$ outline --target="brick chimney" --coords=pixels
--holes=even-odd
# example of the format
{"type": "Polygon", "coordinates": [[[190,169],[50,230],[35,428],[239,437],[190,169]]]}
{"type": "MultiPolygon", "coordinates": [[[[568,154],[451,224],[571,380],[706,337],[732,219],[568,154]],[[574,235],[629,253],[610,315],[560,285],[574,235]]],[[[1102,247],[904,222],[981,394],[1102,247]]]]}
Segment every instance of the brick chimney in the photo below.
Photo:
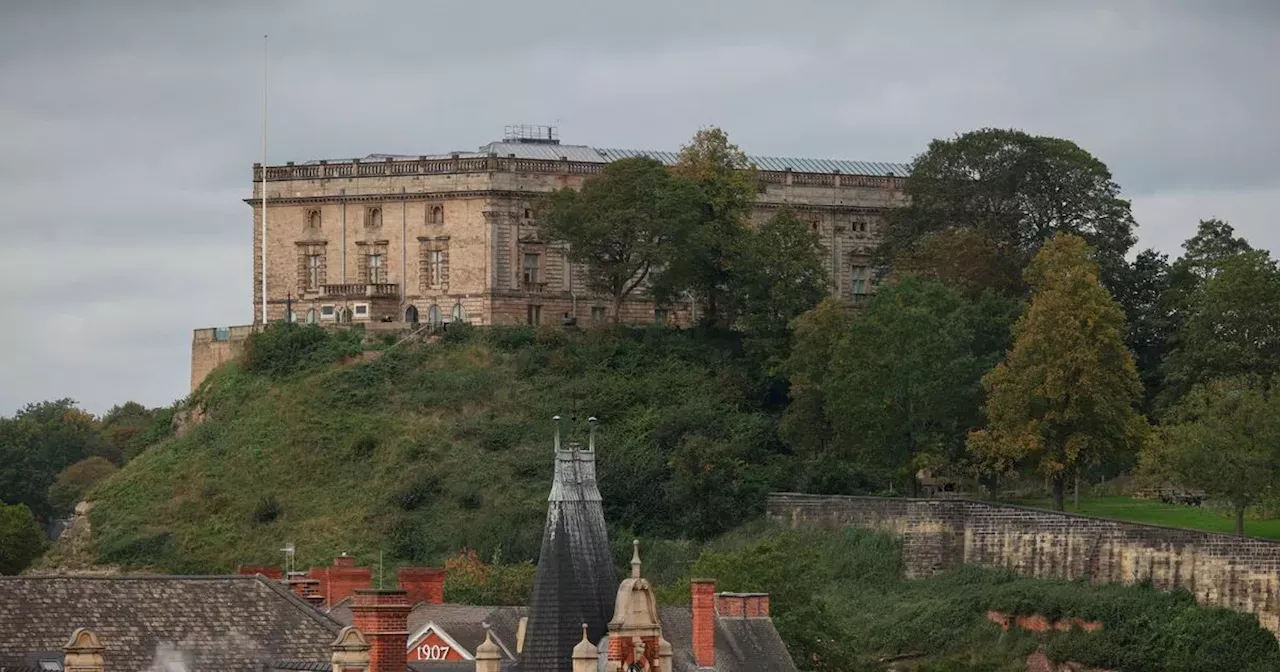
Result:
{"type": "Polygon", "coordinates": [[[103,656],[104,648],[96,635],[92,632],[84,628],[77,628],[63,647],[64,655],[63,668],[65,672],[104,672],[105,668],[103,656]]]}
{"type": "Polygon", "coordinates": [[[726,618],[766,618],[770,617],[769,608],[769,595],[765,593],[739,593],[725,592],[716,594],[716,612],[719,617],[726,618]]]}
{"type": "Polygon", "coordinates": [[[332,606],[354,594],[354,590],[372,587],[372,569],[368,567],[358,567],[354,556],[344,553],[335,557],[331,567],[313,567],[308,574],[310,578],[319,580],[318,593],[324,597],[326,606],[332,606]]]}
{"type": "Polygon", "coordinates": [[[698,668],[714,668],[715,662],[716,597],[715,592],[715,581],[707,579],[695,579],[691,581],[692,604],[692,634],[694,661],[698,668]]]}
{"type": "Polygon", "coordinates": [[[272,565],[249,565],[241,564],[236,567],[237,574],[249,576],[260,574],[270,579],[279,580],[283,579],[283,573],[281,567],[272,565]]]}
{"type": "Polygon", "coordinates": [[[408,593],[408,601],[411,606],[423,601],[429,604],[442,604],[444,600],[444,590],[445,570],[441,568],[415,567],[403,567],[398,570],[399,587],[408,593]]]}
{"type": "Polygon", "coordinates": [[[355,598],[352,607],[353,625],[363,633],[370,646],[368,672],[405,672],[408,633],[407,628],[407,617],[411,608],[408,604],[406,590],[365,589],[355,589],[355,598]]]}

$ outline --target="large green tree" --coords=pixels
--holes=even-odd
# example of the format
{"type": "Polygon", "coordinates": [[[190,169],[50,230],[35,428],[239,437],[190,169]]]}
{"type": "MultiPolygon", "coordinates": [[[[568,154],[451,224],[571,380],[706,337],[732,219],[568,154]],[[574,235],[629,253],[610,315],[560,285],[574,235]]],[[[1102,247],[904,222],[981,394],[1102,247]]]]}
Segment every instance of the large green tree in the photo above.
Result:
{"type": "Polygon", "coordinates": [[[969,280],[1020,293],[1025,289],[1020,273],[1040,247],[1058,232],[1082,235],[1094,250],[1105,282],[1110,287],[1125,265],[1124,256],[1135,241],[1131,211],[1105,164],[1071,141],[1010,130],[982,129],[945,140],[933,140],[926,151],[915,159],[905,186],[907,205],[890,212],[884,238],[878,250],[882,264],[908,259],[925,274],[938,269],[968,269],[975,276],[969,280]],[[965,249],[978,256],[953,264],[954,254],[965,249]],[[963,247],[951,242],[962,231],[963,247]]]}
{"type": "Polygon", "coordinates": [[[11,418],[0,418],[0,502],[25,504],[38,519],[44,519],[53,514],[47,495],[58,473],[72,464],[90,456],[102,456],[117,464],[121,459],[121,452],[99,435],[93,416],[77,408],[73,400],[64,399],[27,405],[11,418]]]}
{"type": "Polygon", "coordinates": [[[718,128],[712,127],[699,131],[681,151],[673,170],[675,174],[696,184],[701,193],[701,211],[696,225],[680,247],[679,254],[673,258],[666,281],[658,286],[661,294],[670,299],[688,292],[703,309],[703,321],[716,326],[730,326],[736,311],[730,304],[729,289],[735,254],[740,250],[754,202],[757,186],[756,170],[744,152],[729,140],[727,133],[718,128]]]}
{"type": "Polygon", "coordinates": [[[826,415],[827,392],[835,350],[849,332],[854,318],[854,312],[835,298],[828,298],[793,321],[790,352],[783,368],[789,384],[788,392],[790,399],[779,422],[779,433],[798,457],[797,485],[806,492],[845,493],[860,491],[869,484],[860,474],[840,463],[834,442],[834,431],[826,415]]]}
{"type": "Polygon", "coordinates": [[[1026,280],[1033,290],[1030,306],[1014,327],[1014,344],[1005,359],[983,378],[988,427],[970,434],[967,446],[989,471],[1003,472],[1019,465],[1030,466],[1053,483],[1054,506],[1062,511],[1065,477],[1108,453],[1137,452],[1146,434],[1146,419],[1134,409],[1143,391],[1131,356],[1124,343],[1126,328],[1123,311],[1100,282],[1098,265],[1082,237],[1059,233],[1038,253],[1026,271],[1026,280]]]}
{"type": "Polygon", "coordinates": [[[567,244],[569,259],[584,265],[587,285],[591,290],[611,297],[613,304],[613,320],[620,321],[622,304],[629,296],[660,280],[660,275],[687,241],[700,215],[700,197],[693,183],[671,173],[660,163],[645,156],[611,162],[598,174],[586,179],[581,190],[564,189],[554,192],[541,204],[538,220],[539,235],[546,241],[567,244]]]}
{"type": "Polygon", "coordinates": [[[962,460],[966,435],[981,423],[982,375],[993,366],[1006,349],[1013,304],[989,293],[978,302],[968,301],[956,291],[937,282],[910,278],[883,286],[854,321],[828,361],[825,413],[835,431],[836,444],[850,453],[849,458],[905,484],[912,495],[917,491],[915,473],[922,468],[951,470],[962,460]]]}
{"type": "Polygon", "coordinates": [[[1244,535],[1244,514],[1247,507],[1272,494],[1280,480],[1280,396],[1266,390],[1260,380],[1239,376],[1213,380],[1195,387],[1174,408],[1169,419],[1141,455],[1143,470],[1161,481],[1191,488],[1199,488],[1230,503],[1234,512],[1236,533],[1244,535]]]}
{"type": "Polygon", "coordinates": [[[44,550],[45,538],[28,507],[22,504],[7,505],[0,503],[0,575],[10,575],[17,574],[28,567],[44,550]]]}

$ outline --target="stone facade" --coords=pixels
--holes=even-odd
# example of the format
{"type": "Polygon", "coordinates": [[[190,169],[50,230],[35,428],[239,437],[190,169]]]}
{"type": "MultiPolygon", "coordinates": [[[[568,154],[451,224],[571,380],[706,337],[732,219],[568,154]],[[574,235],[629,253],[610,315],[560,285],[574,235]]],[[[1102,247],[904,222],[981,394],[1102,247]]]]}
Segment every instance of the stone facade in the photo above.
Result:
{"type": "MultiPolygon", "coordinates": [[[[578,188],[586,177],[599,172],[617,150],[527,140],[487,144],[481,152],[427,157],[373,157],[363,160],[323,161],[267,167],[267,319],[284,319],[288,300],[299,322],[384,321],[466,321],[476,325],[542,323],[557,324],[567,314],[583,325],[609,320],[610,302],[585,290],[582,272],[567,260],[563,248],[537,238],[534,214],[536,200],[556,188],[578,188]]],[[[784,205],[792,208],[818,231],[829,252],[833,294],[853,299],[869,290],[867,254],[876,240],[884,212],[901,201],[903,167],[897,164],[845,164],[887,169],[888,174],[842,174],[838,172],[805,172],[827,164],[768,158],[769,166],[791,161],[797,169],[761,170],[755,220],[762,220],[784,205]]],[[[621,320],[640,324],[662,319],[685,323],[692,317],[689,306],[657,307],[642,294],[626,302],[621,320]]],[[[253,196],[245,201],[253,209],[254,321],[261,322],[261,166],[254,165],[253,196]]],[[[671,162],[672,154],[655,151],[654,156],[671,162]]]]}
{"type": "Polygon", "coordinates": [[[879,529],[902,538],[904,571],[908,577],[918,577],[967,564],[1003,569],[1038,578],[1090,578],[1096,581],[1134,583],[1149,579],[1158,589],[1185,588],[1201,603],[1256,614],[1262,626],[1280,634],[1280,543],[1259,539],[1141,524],[992,503],[957,499],[938,500],[812,495],[781,493],[769,497],[768,516],[773,522],[789,526],[852,527],[879,529]]]}

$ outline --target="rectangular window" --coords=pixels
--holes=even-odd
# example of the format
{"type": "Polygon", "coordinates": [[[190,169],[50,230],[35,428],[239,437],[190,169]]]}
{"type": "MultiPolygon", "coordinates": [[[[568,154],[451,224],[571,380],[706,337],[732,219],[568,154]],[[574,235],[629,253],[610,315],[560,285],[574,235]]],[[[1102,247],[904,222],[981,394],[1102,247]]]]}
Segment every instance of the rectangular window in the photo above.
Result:
{"type": "Polygon", "coordinates": [[[429,250],[427,253],[428,277],[428,287],[435,288],[441,288],[443,285],[443,250],[429,250]]]}
{"type": "Polygon", "coordinates": [[[539,259],[540,255],[533,253],[525,253],[523,259],[523,281],[526,288],[531,287],[539,282],[539,259]]]}
{"type": "Polygon", "coordinates": [[[354,314],[357,316],[367,316],[369,307],[368,304],[354,304],[354,314]]]}
{"type": "Polygon", "coordinates": [[[601,324],[605,322],[606,318],[606,307],[591,307],[591,319],[593,324],[601,324]]]}
{"type": "Polygon", "coordinates": [[[325,319],[333,319],[335,312],[335,307],[332,305],[322,305],[321,308],[321,317],[325,319]]]}
{"type": "Polygon", "coordinates": [[[322,255],[318,254],[308,254],[306,257],[306,289],[310,291],[318,291],[322,282],[321,274],[322,266],[322,255]]]}
{"type": "Polygon", "coordinates": [[[383,254],[371,254],[367,256],[368,284],[377,284],[386,282],[386,277],[383,254]]]}
{"type": "Polygon", "coordinates": [[[866,295],[868,292],[869,268],[865,266],[854,266],[851,270],[851,286],[853,295],[866,295]]]}
{"type": "Polygon", "coordinates": [[[539,305],[529,304],[527,308],[527,325],[541,325],[541,306],[539,305]]]}

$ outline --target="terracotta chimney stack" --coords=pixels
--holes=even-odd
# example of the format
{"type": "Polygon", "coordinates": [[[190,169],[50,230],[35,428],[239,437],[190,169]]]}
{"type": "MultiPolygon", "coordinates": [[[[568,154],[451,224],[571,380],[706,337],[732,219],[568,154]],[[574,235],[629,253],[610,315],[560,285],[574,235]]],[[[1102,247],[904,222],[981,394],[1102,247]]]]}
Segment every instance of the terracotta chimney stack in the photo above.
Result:
{"type": "Polygon", "coordinates": [[[399,587],[408,592],[408,601],[411,606],[423,601],[429,604],[442,604],[444,600],[444,590],[445,570],[441,568],[415,567],[403,567],[398,570],[399,587]]]}
{"type": "Polygon", "coordinates": [[[104,648],[96,635],[92,632],[84,628],[77,628],[63,648],[64,654],[64,660],[63,667],[66,672],[104,672],[105,668],[103,653],[104,648]]]}
{"type": "Polygon", "coordinates": [[[715,664],[716,597],[715,592],[715,581],[707,579],[695,579],[691,582],[692,608],[693,651],[695,664],[700,668],[713,668],[715,664]]]}
{"type": "Polygon", "coordinates": [[[407,618],[410,608],[405,590],[357,589],[352,607],[353,625],[363,633],[370,646],[368,672],[404,672],[406,668],[407,630],[407,618]]]}

